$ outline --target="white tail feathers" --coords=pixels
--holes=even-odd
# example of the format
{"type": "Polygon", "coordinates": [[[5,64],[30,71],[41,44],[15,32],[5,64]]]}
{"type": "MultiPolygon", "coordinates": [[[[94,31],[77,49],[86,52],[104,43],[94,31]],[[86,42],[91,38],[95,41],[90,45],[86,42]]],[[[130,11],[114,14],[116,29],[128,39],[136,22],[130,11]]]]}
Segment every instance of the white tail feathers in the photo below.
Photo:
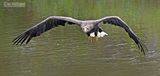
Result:
{"type": "MultiPolygon", "coordinates": [[[[102,31],[103,32],[99,32],[97,33],[97,37],[101,38],[99,37],[105,37],[103,36],[108,35],[106,32],[102,31]]],[[[95,37],[95,35],[96,37],[95,32],[91,32],[93,33],[90,33],[90,37],[95,37]]]]}
{"type": "Polygon", "coordinates": [[[90,37],[95,37],[95,33],[93,31],[91,34],[90,32],[90,37]]]}
{"type": "Polygon", "coordinates": [[[98,32],[97,37],[104,37],[105,35],[109,35],[107,33],[102,31],[103,32],[98,32]]]}

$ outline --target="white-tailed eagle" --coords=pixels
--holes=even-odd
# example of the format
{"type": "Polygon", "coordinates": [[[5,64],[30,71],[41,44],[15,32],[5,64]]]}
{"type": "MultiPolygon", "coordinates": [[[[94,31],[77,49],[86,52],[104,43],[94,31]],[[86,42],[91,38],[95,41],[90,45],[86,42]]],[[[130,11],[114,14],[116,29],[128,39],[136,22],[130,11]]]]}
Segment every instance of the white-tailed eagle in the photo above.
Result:
{"type": "Polygon", "coordinates": [[[23,43],[27,44],[33,37],[39,36],[43,33],[47,31],[60,25],[65,26],[66,23],[70,25],[77,25],[81,27],[84,33],[85,32],[88,36],[93,37],[103,37],[108,34],[106,33],[101,29],[99,25],[101,24],[99,23],[109,24],[121,27],[122,28],[127,32],[130,38],[134,40],[134,41],[144,54],[145,54],[144,50],[147,49],[143,43],[142,43],[138,37],[132,30],[120,17],[116,16],[108,16],[100,19],[94,20],[86,20],[84,21],[76,19],[70,17],[58,16],[51,16],[49,17],[32,27],[28,29],[22,33],[17,37],[13,40],[14,44],[17,45],[22,45],[23,43]]]}

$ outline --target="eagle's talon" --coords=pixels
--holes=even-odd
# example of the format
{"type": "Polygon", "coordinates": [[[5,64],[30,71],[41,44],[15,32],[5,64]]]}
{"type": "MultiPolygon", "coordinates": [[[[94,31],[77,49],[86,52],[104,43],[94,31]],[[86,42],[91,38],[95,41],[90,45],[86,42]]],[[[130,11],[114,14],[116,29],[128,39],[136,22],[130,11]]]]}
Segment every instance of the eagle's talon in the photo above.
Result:
{"type": "Polygon", "coordinates": [[[98,37],[90,37],[89,35],[88,39],[92,42],[90,43],[94,43],[98,41],[98,37]]]}

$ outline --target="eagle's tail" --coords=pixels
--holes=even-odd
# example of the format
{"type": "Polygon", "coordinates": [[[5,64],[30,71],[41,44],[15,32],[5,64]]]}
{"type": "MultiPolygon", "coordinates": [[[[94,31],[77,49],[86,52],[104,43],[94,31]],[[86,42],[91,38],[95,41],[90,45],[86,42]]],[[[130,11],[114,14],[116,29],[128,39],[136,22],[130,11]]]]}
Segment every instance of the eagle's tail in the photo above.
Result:
{"type": "Polygon", "coordinates": [[[98,38],[103,37],[106,35],[109,35],[107,33],[103,31],[99,26],[97,31],[90,32],[89,35],[91,37],[96,37],[97,35],[98,38]]]}

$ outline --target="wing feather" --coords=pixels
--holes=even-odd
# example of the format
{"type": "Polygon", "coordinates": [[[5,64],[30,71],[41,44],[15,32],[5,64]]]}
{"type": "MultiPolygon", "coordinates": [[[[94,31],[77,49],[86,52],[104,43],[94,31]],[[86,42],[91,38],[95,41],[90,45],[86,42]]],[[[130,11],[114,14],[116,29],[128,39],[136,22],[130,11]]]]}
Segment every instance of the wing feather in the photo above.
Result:
{"type": "Polygon", "coordinates": [[[143,53],[144,54],[145,54],[145,50],[148,50],[146,47],[138,37],[126,23],[120,18],[116,16],[110,16],[102,18],[96,21],[99,23],[102,22],[105,24],[107,23],[110,24],[115,25],[123,28],[128,34],[130,38],[132,38],[137,45],[141,50],[143,53]]]}
{"type": "Polygon", "coordinates": [[[56,16],[52,16],[48,17],[48,18],[44,20],[32,27],[28,29],[22,33],[17,37],[13,40],[13,44],[18,45],[22,45],[25,41],[26,45],[33,37],[39,36],[43,33],[53,28],[58,26],[59,25],[65,26],[65,23],[67,23],[71,25],[71,24],[75,24],[80,25],[80,22],[82,21],[75,19],[74,19],[70,17],[56,16]]]}

